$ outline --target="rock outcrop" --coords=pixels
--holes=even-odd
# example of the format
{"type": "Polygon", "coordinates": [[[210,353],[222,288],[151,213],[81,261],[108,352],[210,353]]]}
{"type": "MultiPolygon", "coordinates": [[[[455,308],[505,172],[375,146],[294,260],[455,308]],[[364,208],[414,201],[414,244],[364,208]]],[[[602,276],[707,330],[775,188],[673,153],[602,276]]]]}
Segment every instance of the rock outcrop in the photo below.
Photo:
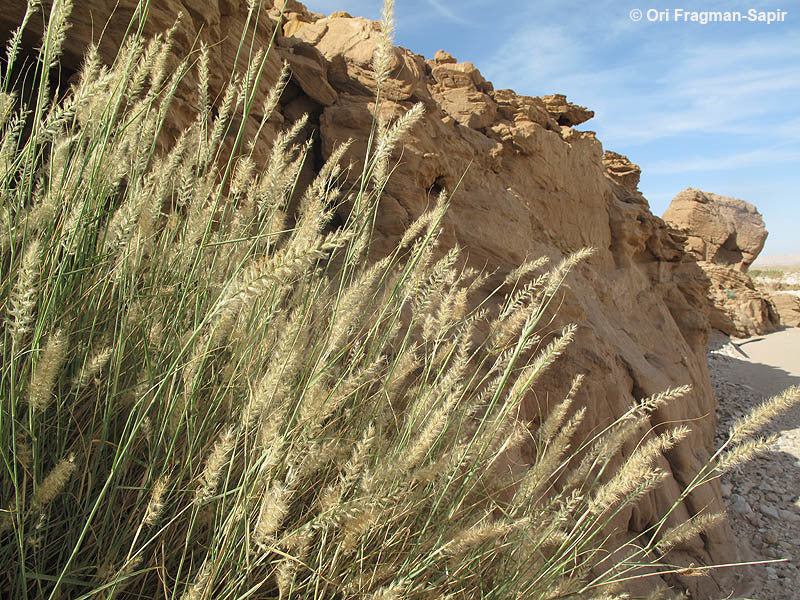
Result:
{"type": "MultiPolygon", "coordinates": [[[[431,61],[403,48],[395,48],[380,110],[387,118],[397,117],[418,101],[425,104],[426,114],[396,158],[397,166],[385,192],[376,222],[375,253],[387,252],[404,229],[431,204],[440,190],[456,191],[444,223],[444,241],[464,247],[472,264],[496,273],[486,286],[493,289],[523,259],[546,255],[556,260],[582,247],[595,247],[595,256],[579,267],[564,291],[557,321],[578,323],[578,336],[566,356],[524,408],[524,418],[536,419],[566,390],[576,372],[588,375],[578,401],[588,407],[583,433],[601,428],[644,397],[687,382],[694,387],[690,397],[657,411],[651,425],[690,423],[693,431],[689,439],[658,461],[670,475],[662,486],[616,519],[623,540],[632,540],[659,520],[677,500],[712,451],[716,409],[704,353],[709,330],[705,279],[695,260],[683,250],[684,238],[652,214],[637,186],[639,169],[620,154],[606,153],[593,133],[572,128],[593,115],[560,95],[532,97],[494,89],[473,65],[439,51],[431,61]]],[[[281,100],[279,113],[269,121],[273,132],[284,123],[308,112],[314,148],[308,169],[317,168],[341,141],[355,139],[342,163],[361,164],[372,121],[375,85],[369,68],[379,32],[376,23],[339,12],[325,17],[310,12],[293,0],[269,2],[254,43],[266,47],[275,26],[280,28],[265,70],[265,82],[254,104],[259,105],[269,84],[276,79],[283,59],[289,62],[293,78],[281,100]],[[282,5],[286,12],[281,25],[276,22],[282,5]]],[[[233,64],[237,39],[245,21],[246,3],[242,0],[165,1],[152,4],[148,32],[168,29],[178,9],[187,13],[175,34],[177,54],[193,46],[196,35],[211,48],[215,92],[233,64]]],[[[77,70],[85,46],[110,16],[117,0],[96,0],[76,3],[63,66],[77,70]]],[[[722,526],[685,542],[668,560],[673,565],[728,563],[736,561],[736,549],[729,528],[722,526]]],[[[703,510],[725,510],[717,482],[693,493],[673,512],[669,526],[703,510]]],[[[679,578],[696,598],[718,598],[730,592],[724,569],[713,577],[679,578]]],[[[131,13],[120,8],[110,21],[99,49],[103,59],[112,59],[131,13]]],[[[0,14],[0,31],[7,31],[20,21],[24,2],[16,0],[0,14]]],[[[185,123],[192,99],[185,95],[172,118],[176,128],[185,123]]],[[[744,237],[735,239],[742,265],[749,262],[757,244],[741,246],[744,237]]],[[[717,247],[730,247],[726,236],[717,247]]]]}
{"type": "Polygon", "coordinates": [[[779,323],[779,316],[772,302],[769,294],[756,285],[748,275],[735,268],[709,263],[698,263],[710,280],[709,297],[716,310],[711,310],[710,319],[712,327],[732,336],[740,338],[767,333],[774,331],[779,323]]]}
{"type": "Polygon", "coordinates": [[[746,273],[747,269],[762,250],[768,234],[761,216],[753,205],[741,200],[688,188],[675,197],[663,216],[664,220],[685,235],[685,250],[695,256],[709,280],[709,297],[713,305],[710,318],[713,327],[731,336],[746,337],[774,331],[780,321],[768,294],[755,285],[746,273]]]}
{"type": "Polygon", "coordinates": [[[763,248],[768,234],[761,215],[753,205],[742,200],[705,192],[691,188],[687,188],[678,194],[673,200],[663,216],[664,220],[676,227],[687,232],[687,250],[693,254],[701,261],[727,266],[732,266],[744,273],[763,248]]]}
{"type": "MultiPolygon", "coordinates": [[[[779,315],[781,325],[791,327],[800,326],[800,273],[784,266],[780,268],[756,275],[754,279],[756,286],[768,295],[775,311],[779,315]]],[[[774,264],[778,265],[791,265],[792,263],[788,261],[774,264]]],[[[785,255],[781,258],[791,258],[785,255]]],[[[760,257],[758,263],[763,263],[760,257]]]]}
{"type": "Polygon", "coordinates": [[[769,294],[770,299],[775,311],[779,317],[781,326],[800,327],[800,296],[791,293],[776,291],[769,294]]]}

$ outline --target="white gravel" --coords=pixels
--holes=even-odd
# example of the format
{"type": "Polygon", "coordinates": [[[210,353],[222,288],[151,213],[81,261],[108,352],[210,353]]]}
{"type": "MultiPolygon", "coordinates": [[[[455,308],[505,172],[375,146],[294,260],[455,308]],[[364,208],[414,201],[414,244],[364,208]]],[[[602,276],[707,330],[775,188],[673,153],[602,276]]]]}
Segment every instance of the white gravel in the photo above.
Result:
{"type": "MultiPolygon", "coordinates": [[[[755,561],[781,560],[770,565],[749,567],[746,572],[750,584],[744,595],[753,600],[798,600],[800,596],[800,440],[800,406],[766,427],[764,433],[776,433],[778,437],[770,452],[728,474],[722,481],[723,494],[727,503],[730,522],[744,555],[755,561]]],[[[766,398],[792,385],[800,384],[800,328],[793,328],[747,340],[733,340],[715,338],[708,353],[708,362],[712,383],[718,402],[717,446],[723,442],[732,423],[766,398]]]]}

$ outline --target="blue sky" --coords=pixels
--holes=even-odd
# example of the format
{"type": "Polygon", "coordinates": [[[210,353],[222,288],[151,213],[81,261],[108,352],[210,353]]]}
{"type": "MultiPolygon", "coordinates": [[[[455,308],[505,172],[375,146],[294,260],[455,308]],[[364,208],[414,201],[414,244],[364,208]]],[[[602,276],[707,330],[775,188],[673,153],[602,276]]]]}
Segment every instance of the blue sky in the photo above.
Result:
{"type": "MultiPolygon", "coordinates": [[[[763,255],[800,253],[800,4],[795,2],[731,1],[708,0],[679,3],[648,0],[619,1],[529,0],[396,0],[396,43],[430,58],[439,49],[445,49],[461,61],[472,61],[497,88],[509,88],[526,95],[564,93],[572,101],[594,110],[597,116],[580,127],[596,131],[605,148],[624,154],[643,168],[640,187],[655,214],[661,215],[675,194],[689,186],[724,195],[739,197],[758,206],[770,233],[763,255]],[[784,8],[783,22],[699,23],[676,21],[676,8],[692,11],[773,11],[784,8]],[[657,21],[649,9],[669,11],[670,22],[657,21]],[[642,11],[642,21],[634,22],[629,15],[634,8],[642,11]]],[[[343,9],[356,16],[379,19],[383,0],[307,0],[308,9],[324,13],[343,9]]]]}

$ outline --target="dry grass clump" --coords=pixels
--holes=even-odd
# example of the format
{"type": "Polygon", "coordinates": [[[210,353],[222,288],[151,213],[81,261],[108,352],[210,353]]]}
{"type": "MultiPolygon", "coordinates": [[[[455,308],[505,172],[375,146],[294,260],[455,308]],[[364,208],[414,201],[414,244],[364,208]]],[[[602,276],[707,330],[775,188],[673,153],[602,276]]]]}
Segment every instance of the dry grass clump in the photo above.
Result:
{"type": "MultiPolygon", "coordinates": [[[[419,106],[393,124],[377,123],[360,186],[348,189],[337,151],[306,190],[295,189],[307,147],[299,138],[304,119],[277,138],[267,167],[258,170],[250,154],[259,140],[243,140],[243,124],[251,110],[265,51],[252,51],[248,72],[231,75],[215,117],[210,110],[206,48],[168,73],[165,66],[170,34],[151,41],[131,36],[110,68],[90,48],[80,79],[64,99],[51,102],[47,68],[36,71],[36,95],[28,105],[15,98],[13,76],[20,38],[12,39],[0,87],[1,309],[5,314],[0,385],[0,586],[15,598],[547,598],[600,596],[634,567],[716,522],[705,516],[664,535],[655,527],[628,562],[593,577],[614,514],[656,486],[663,476],[653,461],[687,434],[682,426],[645,441],[617,474],[605,473],[609,459],[637,432],[652,410],[686,390],[655,396],[582,445],[571,440],[584,414],[571,406],[581,380],[536,431],[517,417],[522,398],[575,335],[571,325],[545,344],[538,338],[541,320],[571,267],[587,254],[581,251],[545,273],[543,260],[522,265],[505,284],[514,288],[493,312],[473,297],[484,276],[459,265],[458,250],[440,251],[437,245],[446,196],[412,226],[393,253],[372,265],[366,261],[374,212],[388,175],[391,152],[422,112],[419,106]],[[164,153],[156,149],[174,92],[190,68],[198,68],[197,120],[164,153]],[[499,476],[502,457],[530,441],[539,449],[533,466],[518,476],[499,476]],[[332,227],[333,213],[346,198],[353,207],[343,227],[332,227]],[[289,200],[300,193],[297,215],[288,214],[289,200]],[[226,135],[239,141],[232,151],[222,150],[226,135]],[[577,451],[583,459],[564,474],[577,451]]],[[[39,65],[55,65],[69,14],[69,1],[54,3],[39,65]]],[[[276,107],[286,73],[264,103],[263,120],[276,107]]],[[[750,448],[745,440],[721,457],[730,466],[750,448]]],[[[391,7],[388,2],[382,53],[389,52],[391,7]]],[[[377,81],[384,81],[386,65],[379,52],[377,81]]],[[[719,475],[712,464],[695,484],[719,475]]],[[[736,431],[736,442],[751,430],[745,425],[736,431]]]]}

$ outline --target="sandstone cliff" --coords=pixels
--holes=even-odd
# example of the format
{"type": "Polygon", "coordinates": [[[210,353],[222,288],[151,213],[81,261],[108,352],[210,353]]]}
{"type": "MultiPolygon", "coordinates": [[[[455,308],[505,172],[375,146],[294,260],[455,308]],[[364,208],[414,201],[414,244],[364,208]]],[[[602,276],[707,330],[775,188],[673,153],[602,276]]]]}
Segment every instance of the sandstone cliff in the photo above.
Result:
{"type": "Polygon", "coordinates": [[[769,295],[753,282],[746,272],[763,248],[768,234],[761,216],[753,205],[741,200],[688,188],[675,196],[662,218],[686,236],[685,249],[694,256],[709,279],[709,297],[713,305],[710,317],[712,326],[729,335],[744,337],[772,332],[780,323],[779,315],[769,295]]]}
{"type": "MultiPolygon", "coordinates": [[[[565,291],[557,320],[578,323],[580,334],[565,358],[526,407],[527,418],[536,419],[568,386],[575,372],[588,375],[579,401],[589,408],[584,433],[610,421],[637,400],[676,385],[691,383],[694,390],[689,398],[659,411],[652,424],[688,422],[694,430],[690,439],[659,461],[672,475],[661,488],[618,519],[622,539],[631,540],[657,520],[676,499],[711,453],[715,421],[715,404],[705,358],[708,324],[705,276],[683,248],[683,238],[652,213],[637,187],[640,170],[623,156],[605,151],[593,133],[573,128],[593,115],[560,95],[531,97],[493,88],[470,62],[460,62],[442,51],[431,60],[397,47],[380,111],[388,117],[398,116],[417,102],[425,103],[426,115],[401,152],[378,214],[375,253],[386,252],[406,226],[444,189],[456,192],[444,225],[447,241],[465,248],[472,264],[495,272],[490,288],[526,257],[546,255],[555,259],[587,245],[598,249],[592,260],[580,267],[565,291]]],[[[315,161],[307,165],[309,172],[320,165],[339,141],[356,139],[344,161],[359,164],[370,129],[375,87],[369,70],[377,33],[377,24],[339,12],[327,17],[311,13],[294,0],[276,0],[262,19],[255,44],[266,46],[275,27],[279,27],[264,79],[264,93],[286,59],[291,67],[292,80],[282,98],[279,114],[270,121],[272,131],[308,112],[315,161]],[[283,23],[276,25],[280,7],[287,11],[283,23]]],[[[167,30],[179,9],[185,14],[176,32],[176,54],[185,53],[198,38],[210,45],[217,91],[233,62],[246,11],[244,0],[163,1],[152,4],[148,32],[167,30]]],[[[79,67],[84,47],[110,16],[118,0],[94,0],[75,4],[63,75],[79,67]]],[[[729,563],[736,559],[735,544],[726,525],[689,541],[669,560],[673,564],[729,563]]],[[[701,510],[724,511],[718,485],[694,492],[673,516],[676,523],[701,510]]],[[[111,61],[130,15],[130,2],[121,2],[100,43],[101,56],[111,61]]],[[[697,597],[717,598],[729,591],[725,570],[710,578],[687,578],[681,581],[697,597]]],[[[14,0],[0,15],[0,30],[6,32],[20,21],[25,2],[14,0]]],[[[187,95],[171,117],[176,129],[187,122],[192,99],[187,95]]]]}

